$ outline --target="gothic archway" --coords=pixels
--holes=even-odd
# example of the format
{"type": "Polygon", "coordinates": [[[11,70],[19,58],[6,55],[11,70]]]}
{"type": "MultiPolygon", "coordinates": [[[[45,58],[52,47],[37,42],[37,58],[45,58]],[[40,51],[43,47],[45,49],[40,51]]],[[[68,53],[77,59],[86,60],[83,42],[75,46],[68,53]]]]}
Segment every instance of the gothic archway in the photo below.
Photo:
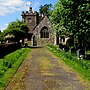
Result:
{"type": "Polygon", "coordinates": [[[49,38],[49,32],[47,27],[43,27],[40,32],[40,37],[43,38],[49,38]]]}

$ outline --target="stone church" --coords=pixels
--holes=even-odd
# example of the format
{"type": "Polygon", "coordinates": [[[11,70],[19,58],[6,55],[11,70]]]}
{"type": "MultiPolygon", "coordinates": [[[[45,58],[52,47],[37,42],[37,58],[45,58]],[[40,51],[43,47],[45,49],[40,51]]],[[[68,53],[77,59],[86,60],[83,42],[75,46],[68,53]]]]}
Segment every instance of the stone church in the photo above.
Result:
{"type": "Polygon", "coordinates": [[[43,15],[45,16],[39,14],[38,12],[32,10],[32,6],[31,8],[30,6],[29,11],[24,12],[23,10],[22,15],[22,17],[23,21],[27,23],[29,29],[28,34],[26,41],[27,41],[28,45],[34,46],[38,46],[50,44],[54,44],[54,40],[53,31],[51,27],[51,24],[47,15],[43,15]]]}

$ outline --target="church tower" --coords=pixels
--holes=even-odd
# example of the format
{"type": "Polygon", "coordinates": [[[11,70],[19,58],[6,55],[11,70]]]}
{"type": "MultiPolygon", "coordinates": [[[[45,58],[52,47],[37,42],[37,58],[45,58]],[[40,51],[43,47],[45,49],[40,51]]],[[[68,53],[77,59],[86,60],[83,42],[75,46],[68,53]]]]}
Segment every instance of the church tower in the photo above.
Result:
{"type": "Polygon", "coordinates": [[[23,10],[22,15],[22,20],[27,23],[27,24],[29,28],[29,33],[33,32],[32,31],[38,23],[38,16],[39,16],[38,12],[35,11],[35,13],[32,9],[32,7],[29,7],[29,11],[24,12],[23,10]]]}

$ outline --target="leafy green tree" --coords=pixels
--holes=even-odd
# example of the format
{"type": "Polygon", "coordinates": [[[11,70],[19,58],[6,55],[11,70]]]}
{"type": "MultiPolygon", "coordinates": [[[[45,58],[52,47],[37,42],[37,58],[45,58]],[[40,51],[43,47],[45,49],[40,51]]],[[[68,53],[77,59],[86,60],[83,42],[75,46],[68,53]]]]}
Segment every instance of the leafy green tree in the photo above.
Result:
{"type": "Polygon", "coordinates": [[[60,30],[60,33],[64,33],[63,32],[68,34],[69,36],[74,38],[77,39],[80,44],[81,45],[82,45],[86,42],[88,42],[87,40],[90,35],[90,27],[89,29],[90,25],[90,18],[89,20],[90,12],[90,1],[88,0],[58,0],[57,4],[55,5],[54,9],[51,13],[51,17],[50,17],[54,27],[55,28],[57,29],[55,30],[59,32],[60,30]],[[65,28],[64,31],[59,29],[61,28],[59,27],[63,27],[65,28]]]}
{"type": "Polygon", "coordinates": [[[90,34],[89,35],[90,31],[90,27],[89,29],[90,25],[90,21],[89,23],[90,19],[89,18],[90,14],[90,10],[89,12],[90,8],[90,2],[87,1],[89,0],[71,0],[70,4],[68,1],[65,5],[63,2],[64,10],[62,10],[66,13],[65,16],[63,14],[64,18],[63,16],[64,20],[64,27],[67,29],[71,36],[72,36],[77,39],[80,45],[83,46],[85,43],[87,39],[90,34]],[[69,10],[67,13],[66,10],[69,10]]]}
{"type": "Polygon", "coordinates": [[[50,17],[49,17],[51,21],[53,27],[56,32],[58,33],[61,32],[59,33],[64,33],[64,30],[62,30],[66,28],[63,27],[63,20],[62,16],[63,4],[62,6],[61,2],[57,1],[59,2],[54,6],[54,10],[51,10],[50,13],[50,17]]]}
{"type": "Polygon", "coordinates": [[[27,26],[23,21],[17,20],[16,21],[9,23],[8,28],[7,26],[6,30],[3,31],[4,36],[9,35],[14,35],[14,36],[17,42],[18,41],[21,39],[24,39],[27,35],[28,31],[28,27],[27,26]]]}
{"type": "Polygon", "coordinates": [[[49,15],[52,5],[53,4],[46,4],[42,6],[43,5],[41,5],[39,10],[40,14],[47,15],[49,15]]]}
{"type": "Polygon", "coordinates": [[[56,31],[57,44],[59,44],[58,41],[59,43],[58,39],[59,41],[59,36],[62,35],[68,34],[66,31],[66,30],[63,24],[64,22],[64,20],[62,16],[63,16],[62,13],[63,9],[63,5],[62,5],[61,1],[58,0],[58,2],[55,6],[54,4],[53,10],[50,11],[50,16],[49,17],[52,24],[52,26],[54,30],[55,33],[56,31]]]}

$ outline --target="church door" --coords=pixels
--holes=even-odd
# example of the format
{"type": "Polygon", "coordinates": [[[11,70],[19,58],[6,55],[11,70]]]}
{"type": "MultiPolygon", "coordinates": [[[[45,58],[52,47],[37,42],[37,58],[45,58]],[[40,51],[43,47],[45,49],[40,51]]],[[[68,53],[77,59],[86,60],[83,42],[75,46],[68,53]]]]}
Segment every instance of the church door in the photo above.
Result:
{"type": "Polygon", "coordinates": [[[35,36],[33,36],[33,46],[37,46],[37,41],[35,36]]]}

